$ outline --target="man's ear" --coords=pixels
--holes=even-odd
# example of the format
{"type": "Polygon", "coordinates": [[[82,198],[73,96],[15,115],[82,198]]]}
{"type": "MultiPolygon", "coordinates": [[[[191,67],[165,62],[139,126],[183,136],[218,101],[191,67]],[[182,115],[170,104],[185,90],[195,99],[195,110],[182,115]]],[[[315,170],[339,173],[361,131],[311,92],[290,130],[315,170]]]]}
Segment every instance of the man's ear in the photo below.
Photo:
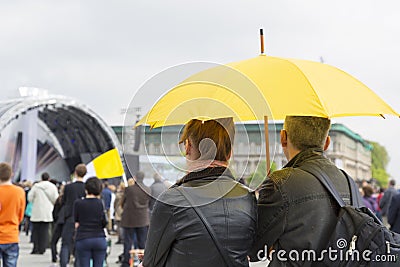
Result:
{"type": "Polygon", "coordinates": [[[281,130],[280,135],[280,139],[282,147],[287,147],[287,134],[286,130],[281,130]]]}
{"type": "Polygon", "coordinates": [[[325,152],[328,148],[330,144],[331,139],[329,135],[328,135],[325,141],[324,147],[323,149],[325,152]]]}

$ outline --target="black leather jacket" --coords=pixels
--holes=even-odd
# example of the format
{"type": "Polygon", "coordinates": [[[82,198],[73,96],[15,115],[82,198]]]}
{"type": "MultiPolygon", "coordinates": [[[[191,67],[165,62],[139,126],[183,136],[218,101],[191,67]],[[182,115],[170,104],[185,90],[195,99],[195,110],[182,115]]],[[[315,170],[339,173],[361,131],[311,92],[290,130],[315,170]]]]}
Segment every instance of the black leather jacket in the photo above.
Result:
{"type": "MultiPolygon", "coordinates": [[[[302,151],[290,160],[282,170],[273,172],[263,184],[260,191],[258,202],[258,226],[255,244],[251,253],[251,261],[258,261],[258,256],[264,256],[264,252],[256,256],[260,250],[264,251],[272,248],[277,252],[284,249],[287,258],[290,251],[295,250],[301,254],[304,250],[314,250],[319,255],[326,245],[337,221],[338,206],[316,177],[302,170],[301,166],[305,164],[318,164],[330,178],[341,196],[346,203],[350,205],[350,195],[348,182],[342,172],[328,159],[324,157],[321,149],[315,148],[302,151]]],[[[310,266],[311,262],[287,261],[278,261],[276,252],[270,266],[310,266]]]]}
{"type": "Polygon", "coordinates": [[[183,187],[205,216],[216,234],[219,241],[234,264],[233,266],[249,266],[247,256],[254,240],[257,217],[256,212],[256,200],[254,194],[249,192],[248,188],[235,181],[229,170],[221,167],[203,169],[203,171],[190,173],[174,186],[162,194],[154,207],[151,219],[145,251],[143,266],[147,267],[162,266],[172,267],[187,266],[211,267],[218,266],[225,266],[224,262],[204,225],[182,194],[177,190],[178,186],[183,187]]]}

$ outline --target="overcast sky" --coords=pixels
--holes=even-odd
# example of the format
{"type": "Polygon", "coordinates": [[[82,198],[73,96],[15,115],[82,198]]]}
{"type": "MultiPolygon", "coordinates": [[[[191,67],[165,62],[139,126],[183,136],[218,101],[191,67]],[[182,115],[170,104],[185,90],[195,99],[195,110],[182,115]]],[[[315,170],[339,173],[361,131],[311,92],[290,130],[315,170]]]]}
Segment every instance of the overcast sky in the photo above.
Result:
{"type": "MultiPolygon", "coordinates": [[[[319,61],[321,55],[325,62],[340,68],[356,77],[372,89],[396,110],[400,111],[399,93],[400,31],[399,1],[353,0],[251,1],[247,0],[223,1],[176,1],[103,0],[65,1],[43,0],[35,1],[1,0],[0,8],[0,100],[17,97],[20,85],[45,88],[52,94],[60,94],[74,97],[87,104],[110,124],[119,125],[123,123],[123,117],[120,113],[121,108],[127,107],[136,90],[150,78],[166,68],[186,62],[201,61],[224,63],[255,57],[259,52],[258,29],[263,27],[266,37],[266,53],[270,55],[319,61]]],[[[391,159],[388,170],[393,177],[400,178],[400,151],[398,141],[400,134],[400,118],[349,118],[341,121],[364,138],[379,142],[389,151],[391,159]]]]}

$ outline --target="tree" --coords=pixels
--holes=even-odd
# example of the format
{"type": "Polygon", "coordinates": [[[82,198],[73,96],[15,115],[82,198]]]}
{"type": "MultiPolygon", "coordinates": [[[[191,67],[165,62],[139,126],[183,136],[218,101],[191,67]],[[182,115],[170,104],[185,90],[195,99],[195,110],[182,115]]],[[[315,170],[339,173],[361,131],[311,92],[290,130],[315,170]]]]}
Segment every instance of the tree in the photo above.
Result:
{"type": "MultiPolygon", "coordinates": [[[[262,184],[262,183],[266,178],[266,161],[264,160],[260,161],[259,161],[258,165],[254,173],[250,175],[246,181],[250,188],[255,189],[260,185],[262,184]]],[[[271,167],[271,173],[276,170],[276,166],[275,162],[272,162],[271,167]]]]}
{"type": "Polygon", "coordinates": [[[380,186],[385,186],[388,184],[389,178],[390,175],[386,172],[386,167],[388,163],[390,160],[390,158],[384,146],[383,146],[376,142],[370,142],[372,141],[368,142],[373,146],[373,148],[371,152],[372,162],[372,167],[371,165],[372,173],[372,177],[376,179],[378,182],[380,186]]]}

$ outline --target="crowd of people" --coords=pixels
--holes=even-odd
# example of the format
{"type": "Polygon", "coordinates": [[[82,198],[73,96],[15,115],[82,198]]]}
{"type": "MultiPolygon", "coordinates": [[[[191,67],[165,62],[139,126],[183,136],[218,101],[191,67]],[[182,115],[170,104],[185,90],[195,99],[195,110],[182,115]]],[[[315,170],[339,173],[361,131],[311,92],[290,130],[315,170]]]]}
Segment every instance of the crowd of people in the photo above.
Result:
{"type": "Polygon", "coordinates": [[[400,193],[400,191],[395,188],[397,182],[393,179],[388,182],[388,185],[385,187],[379,186],[375,183],[371,183],[371,181],[362,180],[358,183],[359,187],[360,194],[362,198],[363,205],[371,210],[382,223],[396,233],[400,233],[400,197],[396,196],[400,193]]]}
{"type": "Polygon", "coordinates": [[[143,184],[144,172],[138,172],[134,178],[128,179],[127,188],[122,181],[117,190],[115,185],[104,182],[95,177],[84,179],[87,172],[85,164],[78,164],[75,169],[72,181],[68,183],[61,183],[51,178],[47,171],[41,175],[41,180],[33,183],[26,181],[14,184],[11,182],[12,174],[11,166],[6,163],[0,163],[0,261],[4,267],[17,266],[19,233],[22,232],[30,236],[32,247],[31,254],[43,255],[47,249],[51,248],[51,259],[53,263],[59,262],[61,267],[65,267],[72,263],[76,267],[102,267],[107,255],[107,242],[106,238],[109,234],[118,236],[117,244],[124,244],[124,248],[119,258],[120,266],[130,266],[130,249],[144,249],[146,241],[149,222],[149,213],[154,203],[152,196],[157,196],[167,189],[168,183],[164,182],[157,173],[154,177],[154,183],[149,188],[143,184]],[[57,244],[61,239],[61,249],[57,252],[57,244]]]}
{"type": "MultiPolygon", "coordinates": [[[[316,177],[307,171],[307,166],[316,166],[328,176],[346,204],[351,205],[352,193],[345,174],[324,156],[324,151],[329,147],[330,139],[328,135],[330,120],[325,118],[301,116],[287,116],[280,137],[281,145],[288,162],[283,168],[270,174],[257,191],[257,195],[236,178],[228,168],[235,133],[233,120],[229,118],[205,121],[191,120],[184,128],[180,141],[184,144],[187,163],[187,174],[169,188],[158,174],[154,174],[154,183],[148,188],[143,182],[145,174],[139,171],[124,184],[113,185],[93,177],[83,181],[87,172],[85,164],[78,164],[75,169],[72,182],[64,185],[53,181],[48,173],[43,173],[40,181],[31,185],[26,181],[20,187],[11,184],[12,174],[10,164],[0,163],[0,252],[3,259],[3,266],[15,266],[18,255],[18,228],[21,224],[27,235],[31,228],[32,254],[43,254],[50,243],[53,263],[59,261],[61,267],[66,267],[73,255],[75,267],[101,267],[107,256],[106,234],[118,234],[117,243],[124,244],[119,260],[122,267],[128,267],[133,259],[139,265],[139,257],[131,259],[131,249],[144,249],[144,255],[140,255],[140,266],[148,267],[159,266],[249,266],[249,261],[260,261],[260,251],[266,253],[265,248],[288,251],[314,250],[319,253],[324,249],[337,221],[339,207],[333,203],[332,197],[316,177]],[[56,247],[61,238],[61,250],[58,255],[56,247]],[[48,236],[50,226],[52,235],[48,236]]],[[[400,195],[395,188],[395,181],[391,180],[386,190],[375,188],[366,181],[360,183],[360,193],[357,197],[386,225],[396,232],[400,233],[400,195]]],[[[272,256],[269,266],[281,266],[282,262],[272,256]]],[[[311,265],[306,261],[292,263],[299,266],[311,265]]]]}

